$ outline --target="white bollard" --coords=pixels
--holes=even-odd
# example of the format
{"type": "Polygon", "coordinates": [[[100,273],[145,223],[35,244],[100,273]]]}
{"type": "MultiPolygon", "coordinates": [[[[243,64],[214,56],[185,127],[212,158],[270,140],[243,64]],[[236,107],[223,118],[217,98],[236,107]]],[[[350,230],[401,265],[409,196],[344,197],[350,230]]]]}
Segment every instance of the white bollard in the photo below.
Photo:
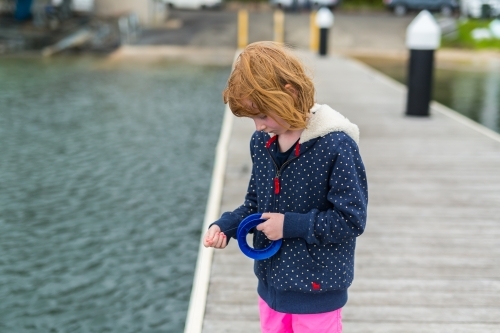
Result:
{"type": "Polygon", "coordinates": [[[328,33],[329,29],[333,26],[334,20],[334,16],[332,12],[326,7],[321,7],[318,11],[316,15],[316,25],[320,28],[319,41],[319,55],[324,56],[328,53],[328,33]]]}
{"type": "Polygon", "coordinates": [[[408,92],[406,114],[414,116],[429,116],[429,106],[431,99],[434,64],[434,51],[440,46],[441,34],[441,29],[432,15],[426,10],[422,10],[410,24],[407,29],[406,36],[406,45],[410,51],[410,56],[408,70],[408,77],[407,81],[408,87],[408,92]]]}

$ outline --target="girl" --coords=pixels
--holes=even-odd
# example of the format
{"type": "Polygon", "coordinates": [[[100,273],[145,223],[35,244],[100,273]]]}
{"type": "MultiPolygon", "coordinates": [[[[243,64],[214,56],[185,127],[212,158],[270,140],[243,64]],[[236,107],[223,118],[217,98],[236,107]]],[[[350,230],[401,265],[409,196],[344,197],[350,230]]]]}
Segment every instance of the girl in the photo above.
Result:
{"type": "Polygon", "coordinates": [[[252,245],[257,249],[265,247],[273,240],[284,239],[280,250],[269,259],[254,261],[254,271],[258,279],[259,308],[262,332],[292,332],[337,333],[342,331],[341,308],[347,303],[347,290],[353,281],[355,238],[362,234],[365,228],[367,209],[367,184],[365,172],[357,144],[359,135],[358,127],[328,106],[314,103],[314,86],[299,60],[284,46],[270,42],[260,42],[248,45],[239,56],[223,93],[224,100],[236,116],[253,118],[256,130],[251,139],[250,147],[253,164],[252,173],[244,203],[234,211],[225,213],[211,225],[204,238],[204,245],[216,248],[225,248],[230,237],[235,238],[238,225],[248,215],[259,212],[266,221],[257,226],[252,245]]]}

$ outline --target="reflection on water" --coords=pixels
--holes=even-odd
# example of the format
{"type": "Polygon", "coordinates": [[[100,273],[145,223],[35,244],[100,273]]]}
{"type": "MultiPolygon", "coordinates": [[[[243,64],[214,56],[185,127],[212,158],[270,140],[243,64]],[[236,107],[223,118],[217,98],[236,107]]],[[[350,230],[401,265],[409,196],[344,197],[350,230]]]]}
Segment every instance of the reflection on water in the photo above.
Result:
{"type": "MultiPolygon", "coordinates": [[[[484,65],[480,66],[469,64],[456,65],[436,68],[434,75],[433,99],[443,104],[477,122],[497,132],[500,132],[500,62],[496,61],[491,61],[489,65],[484,65]]],[[[407,78],[407,66],[406,62],[393,60],[369,58],[358,58],[362,61],[378,70],[402,83],[406,84],[407,78]]]]}
{"type": "Polygon", "coordinates": [[[223,114],[221,92],[230,69],[161,64],[138,68],[134,65],[105,69],[97,59],[59,59],[47,62],[31,59],[0,59],[0,332],[182,332],[186,315],[216,143],[223,114]]]}

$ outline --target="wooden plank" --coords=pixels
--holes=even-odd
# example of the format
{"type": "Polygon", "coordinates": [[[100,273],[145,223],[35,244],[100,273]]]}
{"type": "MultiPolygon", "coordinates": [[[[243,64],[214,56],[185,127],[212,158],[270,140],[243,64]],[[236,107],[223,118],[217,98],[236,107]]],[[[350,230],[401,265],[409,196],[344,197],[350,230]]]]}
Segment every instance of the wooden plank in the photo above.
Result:
{"type": "Polygon", "coordinates": [[[460,307],[456,306],[452,307],[438,307],[426,305],[424,306],[402,306],[398,305],[394,306],[390,305],[364,306],[350,305],[351,311],[343,311],[343,317],[346,322],[353,322],[360,323],[362,322],[373,323],[382,321],[403,323],[407,322],[412,323],[473,323],[496,324],[500,325],[500,317],[493,307],[472,307],[468,306],[460,307]]]}
{"type": "Polygon", "coordinates": [[[344,322],[344,332],[355,333],[423,333],[421,332],[429,333],[469,333],[473,332],[490,333],[498,333],[498,324],[468,323],[462,323],[458,324],[454,323],[424,323],[420,322],[410,323],[395,323],[382,320],[378,320],[374,322],[344,322]]]}
{"type": "Polygon", "coordinates": [[[371,290],[400,292],[409,291],[432,293],[443,291],[454,293],[474,292],[481,293],[490,293],[493,295],[500,293],[500,281],[496,280],[476,279],[478,280],[466,279],[460,279],[448,280],[442,279],[438,280],[432,279],[418,279],[414,278],[410,279],[388,279],[374,278],[358,277],[354,282],[351,288],[359,292],[366,292],[371,290]]]}
{"type": "Polygon", "coordinates": [[[256,320],[246,320],[230,318],[224,319],[207,321],[204,328],[204,332],[230,333],[260,333],[260,323],[256,320]]]}
{"type": "Polygon", "coordinates": [[[431,303],[433,308],[446,308],[451,310],[459,305],[467,304],[471,307],[481,307],[485,308],[498,306],[498,296],[489,292],[480,293],[474,290],[465,293],[447,292],[440,290],[431,293],[420,290],[416,291],[405,291],[381,290],[377,291],[363,292],[354,289],[350,291],[356,293],[356,297],[349,302],[350,307],[363,306],[383,306],[388,303],[394,306],[409,307],[414,307],[429,306],[431,303]]]}
{"type": "MultiPolygon", "coordinates": [[[[242,302],[238,303],[233,302],[231,303],[220,303],[216,306],[211,307],[207,307],[206,312],[206,317],[210,316],[216,318],[227,320],[232,318],[240,320],[252,320],[259,321],[258,312],[258,305],[257,301],[252,304],[249,304],[242,299],[242,302]]],[[[234,296],[234,298],[238,298],[237,292],[234,296]]]]}

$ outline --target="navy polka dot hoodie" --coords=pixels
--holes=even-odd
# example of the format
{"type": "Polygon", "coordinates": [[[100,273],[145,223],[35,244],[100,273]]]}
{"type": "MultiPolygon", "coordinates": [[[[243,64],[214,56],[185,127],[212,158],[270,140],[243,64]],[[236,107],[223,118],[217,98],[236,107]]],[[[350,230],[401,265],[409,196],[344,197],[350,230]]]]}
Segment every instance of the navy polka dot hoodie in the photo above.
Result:
{"type": "MultiPolygon", "coordinates": [[[[285,215],[282,248],[269,259],[254,261],[254,271],[258,279],[258,294],[274,310],[285,313],[306,314],[328,312],[343,307],[347,301],[347,289],[353,280],[356,237],[364,232],[367,213],[367,181],[364,167],[357,144],[359,136],[358,127],[327,105],[314,104],[309,122],[293,152],[285,163],[278,170],[275,156],[277,139],[264,132],[254,132],[250,145],[253,164],[252,174],[244,204],[232,212],[225,212],[216,223],[228,237],[235,237],[238,224],[247,216],[254,213],[277,212],[285,215]]],[[[256,249],[267,247],[271,243],[262,232],[255,230],[253,244],[256,249]]]]}

